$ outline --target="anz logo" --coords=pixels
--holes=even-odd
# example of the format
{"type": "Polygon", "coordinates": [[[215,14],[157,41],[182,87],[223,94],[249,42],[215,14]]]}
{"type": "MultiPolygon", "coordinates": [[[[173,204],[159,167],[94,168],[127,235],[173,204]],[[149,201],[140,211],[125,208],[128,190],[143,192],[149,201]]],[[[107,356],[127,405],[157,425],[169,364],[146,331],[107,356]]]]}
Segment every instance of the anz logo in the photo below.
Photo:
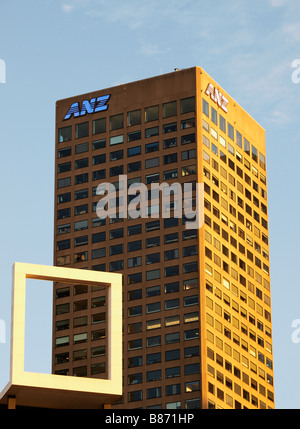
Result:
{"type": "Polygon", "coordinates": [[[110,97],[110,95],[104,95],[106,96],[102,96],[88,100],[83,100],[80,107],[79,102],[76,102],[71,105],[67,113],[64,118],[64,120],[71,119],[72,115],[76,118],[77,117],[85,116],[88,112],[89,114],[107,110],[108,106],[107,103],[110,97]]]}
{"type": "Polygon", "coordinates": [[[211,100],[217,104],[223,111],[227,113],[228,109],[227,110],[228,101],[226,97],[216,88],[210,83],[209,83],[206,90],[205,94],[210,96],[211,100]]]}

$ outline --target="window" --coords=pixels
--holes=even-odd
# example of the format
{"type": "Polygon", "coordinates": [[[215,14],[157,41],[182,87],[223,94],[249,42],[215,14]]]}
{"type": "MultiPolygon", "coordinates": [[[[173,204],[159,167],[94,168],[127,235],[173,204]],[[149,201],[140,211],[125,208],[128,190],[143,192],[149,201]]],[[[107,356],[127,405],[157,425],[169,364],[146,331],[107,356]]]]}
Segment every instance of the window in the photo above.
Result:
{"type": "Polygon", "coordinates": [[[256,148],[252,145],[252,159],[257,162],[258,162],[258,152],[256,148]]]}
{"type": "Polygon", "coordinates": [[[111,137],[110,138],[110,144],[111,146],[114,145],[120,144],[124,142],[124,136],[122,135],[117,135],[119,136],[111,137]]]}
{"type": "Polygon", "coordinates": [[[142,356],[135,356],[128,359],[128,368],[134,368],[132,367],[142,366],[142,356]]]}
{"type": "Polygon", "coordinates": [[[78,301],[75,301],[73,305],[73,310],[76,311],[81,311],[87,309],[87,300],[82,300],[78,301]]]}
{"type": "Polygon", "coordinates": [[[158,353],[154,353],[148,354],[147,353],[146,360],[147,365],[153,364],[161,362],[161,353],[159,352],[158,353]]]}
{"type": "Polygon", "coordinates": [[[88,196],[88,189],[81,189],[83,190],[79,190],[75,191],[74,195],[75,199],[75,200],[84,199],[82,198],[87,198],[88,196]]]}
{"type": "Polygon", "coordinates": [[[78,169],[88,167],[88,158],[82,158],[84,159],[75,160],[75,169],[78,169]]]}
{"type": "Polygon", "coordinates": [[[151,121],[158,120],[159,116],[159,106],[157,105],[155,106],[153,106],[145,108],[145,122],[149,122],[151,121]]]}
{"type": "Polygon", "coordinates": [[[75,185],[84,183],[88,182],[88,173],[82,173],[84,174],[76,175],[75,178],[75,185]]]}
{"type": "Polygon", "coordinates": [[[102,139],[94,141],[93,141],[92,145],[92,149],[94,150],[101,149],[106,147],[106,139],[102,139]]]}
{"type": "Polygon", "coordinates": [[[131,284],[140,283],[142,280],[142,273],[136,273],[128,275],[127,280],[127,284],[131,284]]]}
{"type": "Polygon", "coordinates": [[[166,124],[163,125],[163,131],[164,135],[166,133],[174,132],[177,131],[177,124],[175,121],[174,123],[166,124]]]}
{"type": "Polygon", "coordinates": [[[159,158],[157,157],[158,158],[153,158],[145,160],[145,168],[149,168],[158,167],[159,165],[159,158]]]}
{"type": "Polygon", "coordinates": [[[141,110],[135,110],[127,113],[127,125],[130,126],[137,125],[141,123],[141,110]]]}
{"type": "Polygon", "coordinates": [[[159,237],[155,237],[147,238],[145,242],[146,246],[146,248],[158,246],[160,245],[160,237],[158,236],[159,237]]]}
{"type": "Polygon", "coordinates": [[[159,173],[153,173],[155,174],[150,174],[145,176],[145,180],[146,184],[157,183],[159,182],[159,173]]]}
{"type": "Polygon", "coordinates": [[[79,144],[78,143],[75,147],[75,153],[77,154],[87,152],[89,149],[89,143],[87,142],[79,144]]]}
{"type": "Polygon", "coordinates": [[[176,137],[172,137],[174,138],[167,139],[163,141],[163,148],[166,149],[174,147],[178,146],[177,145],[177,139],[176,137]]]}
{"type": "Polygon", "coordinates": [[[177,115],[177,102],[175,101],[170,101],[172,102],[164,103],[163,106],[163,118],[165,118],[177,115]]]}
{"type": "MultiPolygon", "coordinates": [[[[106,162],[106,154],[99,154],[101,155],[97,155],[93,156],[92,161],[92,165],[98,165],[106,162]]],[[[113,160],[111,159],[110,159],[111,161],[113,160]]],[[[118,157],[117,159],[119,159],[118,157]]],[[[111,157],[111,154],[110,155],[111,157]]]]}
{"type": "Polygon", "coordinates": [[[166,251],[164,253],[164,260],[166,261],[174,259],[177,259],[179,256],[179,250],[177,249],[174,249],[166,251]]]}
{"type": "Polygon", "coordinates": [[[165,284],[165,292],[166,294],[176,292],[180,291],[179,290],[179,282],[173,282],[165,284]]]}
{"type": "Polygon", "coordinates": [[[57,200],[58,204],[67,202],[71,201],[71,193],[69,192],[67,193],[66,193],[58,195],[57,200]]]}
{"type": "Polygon", "coordinates": [[[147,399],[151,399],[160,397],[162,396],[162,392],[161,387],[153,387],[155,388],[151,388],[147,389],[147,399]]]}
{"type": "Polygon", "coordinates": [[[110,117],[110,130],[116,130],[122,128],[123,128],[123,114],[117,114],[110,117]]]}
{"type": "Polygon", "coordinates": [[[173,154],[164,155],[163,160],[164,165],[177,162],[177,153],[173,153],[173,154]]]}
{"type": "Polygon", "coordinates": [[[192,159],[196,157],[196,149],[189,149],[191,150],[183,151],[181,153],[181,160],[185,160],[192,159]]]}
{"type": "Polygon", "coordinates": [[[58,164],[58,173],[61,173],[66,172],[71,170],[71,162],[67,162],[67,163],[58,164]]]}
{"type": "Polygon", "coordinates": [[[229,123],[227,123],[227,129],[228,135],[233,141],[234,139],[234,130],[233,126],[229,123]]]}
{"type": "Polygon", "coordinates": [[[106,235],[105,231],[101,232],[92,234],[92,243],[94,243],[101,242],[106,240],[106,235]]]}
{"type": "Polygon", "coordinates": [[[141,256],[137,256],[137,257],[130,258],[127,260],[127,264],[128,268],[132,268],[134,267],[141,266],[142,264],[142,258],[141,256]]]}
{"type": "Polygon", "coordinates": [[[74,214],[77,215],[85,214],[88,213],[88,204],[83,204],[85,205],[75,206],[74,210],[74,214]]]}
{"type": "Polygon", "coordinates": [[[143,374],[141,373],[138,373],[134,374],[128,375],[128,385],[130,385],[142,383],[143,379],[143,374]]]}
{"type": "Polygon", "coordinates": [[[128,350],[134,350],[141,349],[142,347],[142,339],[138,339],[134,340],[128,341],[128,350]]]}
{"type": "Polygon", "coordinates": [[[195,111],[195,96],[187,98],[181,100],[180,103],[180,113],[182,114],[190,112],[195,111]]]}
{"type": "Polygon", "coordinates": [[[62,209],[57,211],[57,219],[63,219],[69,217],[70,217],[71,213],[71,209],[69,208],[65,208],[67,209],[62,209]]]}
{"type": "Polygon", "coordinates": [[[147,281],[152,280],[159,279],[160,277],[160,269],[155,269],[157,270],[151,270],[146,272],[146,279],[147,281]]]}
{"type": "Polygon", "coordinates": [[[224,116],[223,118],[220,114],[219,116],[219,126],[221,130],[225,133],[226,133],[226,122],[224,118],[224,116]]]}
{"type": "Polygon", "coordinates": [[[190,143],[194,143],[195,141],[195,133],[191,133],[193,134],[189,134],[181,136],[181,145],[189,144],[190,143]]]}
{"type": "Polygon", "coordinates": [[[124,171],[123,165],[112,167],[110,169],[110,177],[116,176],[118,175],[122,175],[123,173],[123,169],[124,171]]]}
{"type": "Polygon", "coordinates": [[[242,148],[242,137],[240,133],[236,130],[236,142],[239,147],[242,148]]]}
{"type": "Polygon", "coordinates": [[[81,236],[77,237],[74,238],[74,247],[75,247],[88,244],[88,237],[86,234],[85,236],[81,236]]]}
{"type": "Polygon", "coordinates": [[[127,140],[128,142],[140,140],[141,138],[141,132],[139,129],[138,131],[134,131],[127,134],[127,140]]]}
{"type": "Polygon", "coordinates": [[[110,246],[110,256],[113,256],[118,254],[122,254],[123,252],[123,244],[116,244],[118,245],[110,246]]]}
{"type": "Polygon", "coordinates": [[[152,254],[146,255],[146,264],[151,264],[160,262],[160,253],[156,253],[152,254]]]}
{"type": "Polygon", "coordinates": [[[132,317],[137,316],[142,314],[142,307],[140,304],[139,306],[129,307],[128,310],[128,317],[132,317]]]}
{"type": "Polygon", "coordinates": [[[146,223],[146,232],[147,232],[155,230],[159,230],[160,228],[160,222],[158,219],[157,221],[153,221],[149,222],[146,223]]]}
{"type": "Polygon", "coordinates": [[[218,124],[218,119],[217,112],[212,106],[211,109],[211,118],[212,122],[214,122],[217,126],[218,124]]]}
{"type": "Polygon", "coordinates": [[[169,309],[179,308],[180,306],[179,298],[173,298],[175,299],[167,300],[165,302],[165,310],[171,310],[169,309]]]}
{"type": "Polygon", "coordinates": [[[161,337],[159,334],[158,336],[148,337],[147,340],[147,347],[151,347],[160,346],[161,344],[161,337]]]}
{"type": "Polygon", "coordinates": [[[106,177],[106,170],[104,169],[100,170],[97,170],[92,172],[92,180],[95,181],[103,179],[106,177]]]}
{"type": "Polygon", "coordinates": [[[58,131],[58,139],[59,143],[60,143],[71,140],[72,138],[72,128],[71,126],[67,126],[67,127],[60,128],[58,131]]]}
{"type": "Polygon", "coordinates": [[[196,165],[192,165],[188,166],[182,167],[181,172],[182,177],[188,176],[189,175],[196,174],[196,165]]]}
{"type": "Polygon", "coordinates": [[[89,122],[83,122],[85,123],[80,123],[75,125],[75,137],[76,139],[79,138],[87,137],[89,134],[89,122]]]}
{"type": "Polygon", "coordinates": [[[176,349],[174,350],[169,350],[165,352],[165,360],[168,361],[180,359],[180,349],[176,349]]]}
{"type": "Polygon", "coordinates": [[[141,153],[141,146],[134,146],[136,147],[128,148],[127,151],[127,156],[130,157],[138,155],[142,154],[141,153]]]}
{"type": "Polygon", "coordinates": [[[159,127],[157,126],[155,127],[149,128],[145,130],[145,137],[147,138],[158,135],[159,133],[159,127]]]}
{"type": "Polygon", "coordinates": [[[175,343],[180,341],[180,333],[178,332],[174,332],[176,333],[170,333],[165,335],[165,344],[170,344],[175,343]]]}
{"type": "Polygon", "coordinates": [[[199,363],[194,363],[196,364],[189,364],[184,366],[184,371],[185,375],[197,374],[200,373],[200,367],[199,363]]]}
{"type": "MultiPolygon", "coordinates": [[[[127,165],[127,172],[129,173],[137,171],[140,171],[141,169],[141,161],[136,161],[138,162],[134,162],[127,165]]],[[[121,174],[123,173],[118,173],[121,174]]]]}
{"type": "Polygon", "coordinates": [[[150,153],[156,151],[160,150],[159,149],[159,142],[151,142],[153,143],[149,143],[145,145],[145,153],[150,153]]]}
{"type": "Polygon", "coordinates": [[[159,380],[161,380],[162,376],[161,378],[161,370],[159,369],[160,370],[148,371],[146,374],[147,378],[147,382],[159,380]]]}
{"type": "Polygon", "coordinates": [[[174,178],[177,178],[178,176],[178,171],[177,169],[173,169],[173,170],[164,171],[163,176],[164,176],[164,180],[170,180],[174,178]]]}
{"type": "Polygon", "coordinates": [[[203,99],[202,100],[202,109],[204,114],[208,117],[209,117],[209,105],[207,101],[203,99]]]}
{"type": "Polygon", "coordinates": [[[105,132],[106,130],[106,118],[98,118],[100,119],[93,120],[92,129],[93,127],[93,135],[105,132]]]}
{"type": "Polygon", "coordinates": [[[66,148],[60,149],[58,151],[58,158],[61,158],[66,157],[71,155],[71,147],[66,148]]]}
{"type": "Polygon", "coordinates": [[[57,226],[57,235],[66,234],[64,233],[69,233],[71,230],[71,228],[70,224],[64,224],[66,225],[61,225],[57,226]]]}
{"type": "Polygon", "coordinates": [[[128,252],[134,251],[141,250],[142,246],[142,244],[141,240],[137,240],[137,241],[130,242],[127,244],[127,248],[128,252]]]}

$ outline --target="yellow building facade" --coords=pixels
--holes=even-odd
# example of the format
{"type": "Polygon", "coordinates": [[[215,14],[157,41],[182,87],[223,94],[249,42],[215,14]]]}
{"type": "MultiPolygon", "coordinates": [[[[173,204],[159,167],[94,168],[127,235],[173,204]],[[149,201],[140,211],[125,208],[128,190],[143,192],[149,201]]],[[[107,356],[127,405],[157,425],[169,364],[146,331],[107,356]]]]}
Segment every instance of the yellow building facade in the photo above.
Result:
{"type": "Polygon", "coordinates": [[[199,237],[201,252],[199,272],[204,274],[200,277],[201,326],[203,401],[203,406],[210,408],[274,408],[274,384],[273,373],[270,274],[267,201],[265,130],[209,76],[201,68],[197,72],[198,130],[202,132],[198,139],[198,181],[204,181],[204,201],[205,221],[199,237]]]}

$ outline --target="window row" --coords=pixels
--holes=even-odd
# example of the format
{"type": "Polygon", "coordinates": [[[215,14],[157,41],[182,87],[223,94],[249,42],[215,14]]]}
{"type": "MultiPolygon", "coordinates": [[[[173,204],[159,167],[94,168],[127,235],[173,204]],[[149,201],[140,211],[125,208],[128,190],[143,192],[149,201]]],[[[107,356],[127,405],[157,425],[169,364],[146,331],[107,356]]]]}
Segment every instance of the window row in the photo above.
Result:
{"type": "MultiPolygon", "coordinates": [[[[105,362],[95,363],[91,365],[89,369],[90,372],[88,374],[88,367],[86,366],[73,367],[72,370],[72,374],[73,376],[82,377],[92,376],[98,374],[104,374],[106,370],[106,366],[105,362]]],[[[60,375],[71,375],[69,370],[67,367],[66,369],[58,370],[55,371],[55,374],[60,375]]],[[[56,355],[55,358],[57,357],[58,360],[66,358],[68,362],[68,353],[64,353],[66,354],[56,355]]]]}
{"type": "MultiPolygon", "coordinates": [[[[177,168],[173,168],[170,170],[165,170],[163,173],[163,181],[173,179],[179,177],[184,177],[197,174],[196,164],[190,164],[192,165],[183,166],[178,170],[177,168]]],[[[90,179],[94,181],[102,180],[106,178],[106,169],[102,169],[91,172],[91,177],[89,177],[89,173],[84,173],[74,176],[74,185],[79,185],[84,183],[88,183],[90,179]]],[[[160,173],[154,173],[147,175],[145,175],[144,184],[159,183],[160,181],[160,173]]],[[[57,188],[59,189],[71,186],[72,182],[71,177],[65,177],[57,180],[57,188]]],[[[110,177],[118,176],[124,173],[124,166],[118,166],[116,167],[111,167],[109,171],[110,177]]],[[[141,162],[131,163],[129,167],[131,172],[142,171],[141,162]]],[[[173,154],[164,159],[165,165],[175,163],[177,162],[173,154]]],[[[141,177],[137,177],[132,179],[128,179],[128,187],[134,183],[141,183],[141,177]]],[[[118,190],[117,186],[113,183],[117,191],[118,190]]]]}
{"type": "MultiPolygon", "coordinates": [[[[164,309],[165,311],[180,308],[180,298],[175,298],[173,299],[166,300],[163,302],[159,301],[146,304],[145,309],[146,314],[150,314],[160,312],[164,309]]],[[[143,314],[143,305],[137,305],[129,308],[128,307],[127,314],[128,317],[132,317],[139,316],[143,314]]],[[[183,297],[183,306],[185,307],[199,304],[198,295],[183,297]]],[[[189,314],[185,314],[184,319],[185,323],[196,321],[198,320],[198,314],[194,313],[189,314]]],[[[147,327],[155,326],[159,326],[161,322],[158,320],[148,322],[147,327]],[[153,323],[153,325],[150,324],[153,323]]],[[[176,324],[175,318],[172,323],[176,324]]],[[[171,321],[166,321],[166,323],[171,323],[171,321]]]]}
{"type": "MultiPolygon", "coordinates": [[[[166,350],[162,357],[162,352],[157,352],[146,354],[146,356],[139,355],[133,356],[128,358],[127,365],[128,368],[142,367],[144,364],[149,365],[160,363],[164,360],[165,362],[169,362],[175,360],[180,360],[181,356],[185,358],[199,356],[199,346],[193,346],[189,347],[185,347],[183,352],[179,349],[166,350]]],[[[185,339],[186,340],[198,338],[198,336],[195,336],[195,330],[191,332],[186,330],[185,339]]]]}
{"type": "MultiPolygon", "coordinates": [[[[150,158],[144,161],[144,165],[145,169],[156,167],[160,166],[160,157],[150,158]]],[[[189,149],[181,152],[181,160],[183,161],[196,158],[196,149],[189,149]]],[[[136,162],[127,164],[127,172],[139,171],[143,169],[142,161],[138,161],[136,162]]],[[[171,164],[178,161],[177,153],[167,155],[163,156],[163,165],[171,164]]],[[[89,158],[84,158],[82,159],[75,160],[75,170],[77,169],[84,168],[89,166],[89,158]]],[[[101,154],[103,155],[98,155],[92,158],[92,165],[98,165],[106,162],[106,154],[101,154]]],[[[71,170],[71,162],[66,162],[68,163],[58,164],[58,173],[63,173],[71,170]]],[[[117,165],[119,166],[110,167],[109,171],[110,177],[114,176],[116,171],[120,171],[124,172],[124,165],[117,165]]],[[[123,159],[123,150],[109,154],[116,159],[123,159]]],[[[139,146],[130,149],[134,149],[134,153],[132,150],[128,150],[132,155],[129,156],[140,155],[141,151],[141,147],[139,146]]]]}
{"type": "MultiPolygon", "coordinates": [[[[140,144],[139,146],[129,147],[126,152],[122,149],[110,152],[108,160],[112,162],[120,159],[124,159],[124,154],[127,158],[143,154],[142,153],[142,148],[140,144]]],[[[143,144],[143,152],[146,154],[155,152],[160,150],[160,141],[155,141],[149,143],[143,144]]],[[[171,137],[173,138],[164,139],[162,143],[162,149],[168,149],[173,147],[177,147],[177,137],[171,137]]],[[[185,145],[191,143],[195,143],[195,133],[182,135],[180,138],[181,145],[185,145]]],[[[58,158],[61,159],[71,156],[72,152],[72,148],[70,145],[69,147],[58,149],[58,158]]],[[[81,154],[89,151],[89,141],[75,146],[75,154],[81,154]]],[[[135,131],[127,135],[127,142],[139,141],[142,138],[141,131],[135,131]]],[[[92,141],[92,150],[97,150],[106,148],[106,139],[92,141]]],[[[92,165],[96,165],[102,163],[107,154],[103,153],[98,155],[94,155],[92,158],[92,165]]],[[[124,138],[119,137],[117,139],[113,138],[110,139],[110,146],[124,142],[124,138]]],[[[81,168],[88,165],[86,160],[78,160],[74,167],[77,168],[81,168]]]]}
{"type": "MultiPolygon", "coordinates": [[[[76,345],[77,344],[86,343],[88,340],[88,332],[82,332],[80,333],[76,333],[71,336],[71,343],[70,341],[70,336],[66,335],[61,337],[57,337],[55,340],[56,347],[58,347],[72,344],[76,345]]],[[[100,330],[92,331],[90,335],[90,341],[96,341],[105,340],[106,336],[106,332],[104,328],[100,330]]],[[[66,320],[56,321],[56,332],[61,331],[70,327],[70,323],[69,319],[66,320]]],[[[83,316],[82,318],[74,318],[74,322],[73,327],[74,328],[81,326],[85,326],[87,324],[85,320],[87,316],[83,316]],[[79,320],[83,318],[83,321],[79,320]]],[[[91,356],[93,357],[102,356],[102,353],[105,352],[105,347],[101,345],[102,346],[92,348],[93,352],[91,356]]],[[[61,361],[56,363],[62,363],[61,361]]]]}
{"type": "MultiPolygon", "coordinates": [[[[159,246],[162,244],[169,244],[174,243],[179,241],[179,235],[180,234],[177,232],[166,234],[165,233],[163,237],[159,236],[151,237],[145,239],[143,247],[143,240],[138,240],[127,242],[126,248],[123,243],[109,246],[109,255],[112,256],[124,253],[124,251],[131,252],[140,250],[144,247],[145,248],[150,248],[159,246]]],[[[107,239],[111,239],[107,236],[106,231],[103,231],[92,234],[91,244],[102,242],[106,242],[107,239]]],[[[183,241],[197,238],[197,230],[194,229],[182,230],[182,239],[183,241]]],[[[57,250],[62,250],[67,249],[71,247],[71,239],[58,240],[56,246],[57,250]]],[[[77,245],[82,244],[88,244],[88,236],[83,236],[75,237],[74,240],[79,240],[75,242],[77,245]]],[[[188,253],[194,251],[191,249],[185,249],[185,255],[189,257],[188,253]]],[[[92,257],[93,260],[97,257],[92,257]]]]}
{"type": "MultiPolygon", "coordinates": [[[[155,387],[146,389],[146,396],[145,394],[147,400],[168,396],[181,394],[181,384],[179,383],[177,384],[173,384],[165,386],[164,393],[162,387],[155,387]]],[[[128,393],[128,401],[129,403],[143,400],[143,390],[136,390],[128,393]]],[[[188,393],[192,391],[200,390],[200,381],[196,382],[190,383],[185,383],[184,392],[188,393]]],[[[197,400],[198,408],[200,405],[198,402],[199,400],[197,400]]],[[[192,402],[195,403],[195,400],[192,402]]]]}
{"type": "MultiPolygon", "coordinates": [[[[166,228],[179,227],[179,222],[178,218],[165,218],[162,223],[158,220],[150,221],[146,222],[144,226],[141,224],[135,224],[127,226],[127,236],[139,235],[140,234],[150,232],[157,230],[161,230],[161,227],[166,228]]],[[[81,220],[74,223],[74,232],[82,231],[89,228],[89,219],[81,220]]],[[[123,237],[125,234],[123,226],[109,231],[109,238],[110,240],[123,237]]],[[[68,224],[58,225],[57,228],[57,235],[60,235],[71,232],[71,225],[69,222],[68,224]]],[[[101,219],[98,217],[91,219],[91,226],[94,227],[102,226],[106,225],[106,219],[101,219]]],[[[123,219],[120,220],[123,221],[123,219]]],[[[186,237],[186,235],[183,236],[186,237]]]]}

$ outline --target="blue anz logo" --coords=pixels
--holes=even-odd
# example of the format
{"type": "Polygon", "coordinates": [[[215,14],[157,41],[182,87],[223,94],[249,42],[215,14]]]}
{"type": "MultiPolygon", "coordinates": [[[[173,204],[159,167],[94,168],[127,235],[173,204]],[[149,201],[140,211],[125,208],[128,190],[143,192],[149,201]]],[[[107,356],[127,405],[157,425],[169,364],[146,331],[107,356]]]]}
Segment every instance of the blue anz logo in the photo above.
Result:
{"type": "Polygon", "coordinates": [[[83,101],[80,106],[78,102],[73,103],[70,107],[67,113],[64,118],[64,120],[70,119],[72,116],[77,117],[85,116],[88,112],[89,114],[107,110],[108,106],[107,103],[110,97],[110,95],[104,95],[106,96],[102,96],[95,98],[90,99],[92,100],[83,100],[83,101]]]}

